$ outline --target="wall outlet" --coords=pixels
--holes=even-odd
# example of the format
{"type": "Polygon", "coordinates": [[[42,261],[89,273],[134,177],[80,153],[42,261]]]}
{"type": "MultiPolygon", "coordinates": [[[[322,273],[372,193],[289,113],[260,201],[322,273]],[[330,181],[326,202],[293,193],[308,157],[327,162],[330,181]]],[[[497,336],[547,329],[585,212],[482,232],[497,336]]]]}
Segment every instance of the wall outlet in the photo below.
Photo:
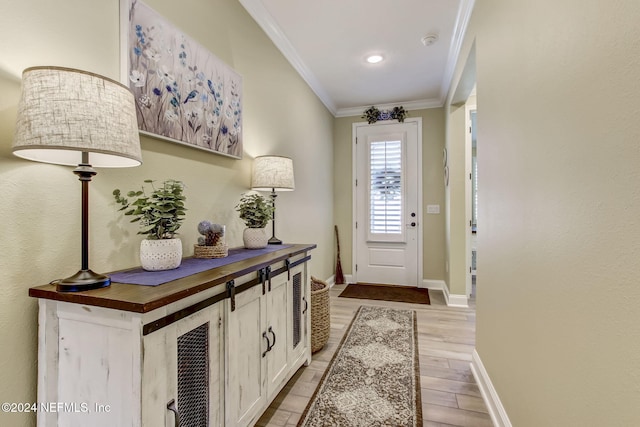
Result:
{"type": "Polygon", "coordinates": [[[439,214],[440,212],[440,205],[427,205],[427,214],[439,214]]]}

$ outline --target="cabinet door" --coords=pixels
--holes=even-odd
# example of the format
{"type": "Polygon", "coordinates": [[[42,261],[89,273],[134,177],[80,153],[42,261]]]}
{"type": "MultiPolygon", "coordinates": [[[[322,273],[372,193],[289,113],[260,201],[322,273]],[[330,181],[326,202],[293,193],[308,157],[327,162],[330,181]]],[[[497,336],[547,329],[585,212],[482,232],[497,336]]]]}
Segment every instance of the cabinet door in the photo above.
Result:
{"type": "Polygon", "coordinates": [[[266,331],[270,340],[270,349],[267,355],[267,371],[268,375],[267,384],[267,394],[269,398],[280,390],[288,374],[288,344],[289,338],[288,334],[289,328],[289,290],[287,278],[287,274],[279,274],[271,279],[271,282],[266,295],[267,315],[266,331]]]}
{"type": "Polygon", "coordinates": [[[206,427],[220,424],[222,412],[220,403],[222,399],[221,366],[222,347],[220,337],[221,313],[220,302],[197,312],[144,337],[143,342],[143,384],[142,425],[148,425],[174,427],[177,417],[183,425],[206,427]]]}
{"type": "Polygon", "coordinates": [[[225,301],[227,317],[227,340],[226,363],[227,368],[226,389],[226,426],[246,426],[263,409],[267,402],[266,391],[266,361],[268,337],[264,328],[266,321],[266,310],[261,286],[255,286],[235,296],[235,310],[231,311],[231,304],[229,300],[225,301]]]}
{"type": "Polygon", "coordinates": [[[289,358],[290,366],[295,367],[299,366],[300,359],[306,356],[306,351],[309,347],[309,331],[307,323],[310,314],[309,287],[306,278],[304,265],[298,265],[291,270],[291,278],[289,288],[291,302],[288,309],[290,320],[289,335],[290,333],[289,346],[289,358]]]}

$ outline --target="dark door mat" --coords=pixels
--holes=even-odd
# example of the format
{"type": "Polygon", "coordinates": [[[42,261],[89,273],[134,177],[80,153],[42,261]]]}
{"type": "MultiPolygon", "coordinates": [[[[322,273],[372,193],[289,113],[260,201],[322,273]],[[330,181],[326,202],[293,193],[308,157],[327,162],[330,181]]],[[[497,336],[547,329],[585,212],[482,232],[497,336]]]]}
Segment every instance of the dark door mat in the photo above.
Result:
{"type": "Polygon", "coordinates": [[[428,289],[424,288],[385,285],[371,284],[348,284],[339,296],[349,298],[380,300],[421,304],[430,304],[428,289]]]}

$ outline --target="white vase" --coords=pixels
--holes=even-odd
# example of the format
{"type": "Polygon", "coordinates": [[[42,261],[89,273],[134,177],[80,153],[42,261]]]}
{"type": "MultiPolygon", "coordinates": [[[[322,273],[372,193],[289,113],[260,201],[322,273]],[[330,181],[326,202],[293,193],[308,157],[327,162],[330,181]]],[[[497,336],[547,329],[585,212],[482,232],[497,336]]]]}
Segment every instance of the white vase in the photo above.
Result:
{"type": "Polygon", "coordinates": [[[254,249],[265,248],[268,244],[268,236],[265,228],[246,228],[243,233],[243,240],[245,248],[250,249],[254,249]]]}
{"type": "Polygon", "coordinates": [[[140,250],[140,258],[142,269],[150,271],[157,271],[175,269],[181,264],[182,256],[182,244],[179,238],[168,239],[152,240],[146,239],[141,241],[140,250]]]}

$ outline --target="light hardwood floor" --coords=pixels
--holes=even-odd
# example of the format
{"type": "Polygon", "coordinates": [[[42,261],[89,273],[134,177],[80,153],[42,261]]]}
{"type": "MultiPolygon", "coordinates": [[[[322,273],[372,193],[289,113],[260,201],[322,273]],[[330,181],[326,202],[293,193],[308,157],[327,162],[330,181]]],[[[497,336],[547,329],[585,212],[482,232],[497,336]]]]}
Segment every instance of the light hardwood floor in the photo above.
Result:
{"type": "Polygon", "coordinates": [[[430,291],[431,305],[413,304],[345,298],[337,297],[346,285],[334,285],[330,291],[331,317],[331,334],[327,345],[313,356],[313,362],[307,367],[301,368],[276,398],[256,425],[273,427],[295,426],[320,380],[359,305],[374,305],[414,309],[417,313],[419,353],[420,362],[423,426],[459,426],[472,427],[493,426],[470,369],[471,354],[475,343],[475,309],[473,301],[469,309],[447,307],[440,291],[430,291]]]}

